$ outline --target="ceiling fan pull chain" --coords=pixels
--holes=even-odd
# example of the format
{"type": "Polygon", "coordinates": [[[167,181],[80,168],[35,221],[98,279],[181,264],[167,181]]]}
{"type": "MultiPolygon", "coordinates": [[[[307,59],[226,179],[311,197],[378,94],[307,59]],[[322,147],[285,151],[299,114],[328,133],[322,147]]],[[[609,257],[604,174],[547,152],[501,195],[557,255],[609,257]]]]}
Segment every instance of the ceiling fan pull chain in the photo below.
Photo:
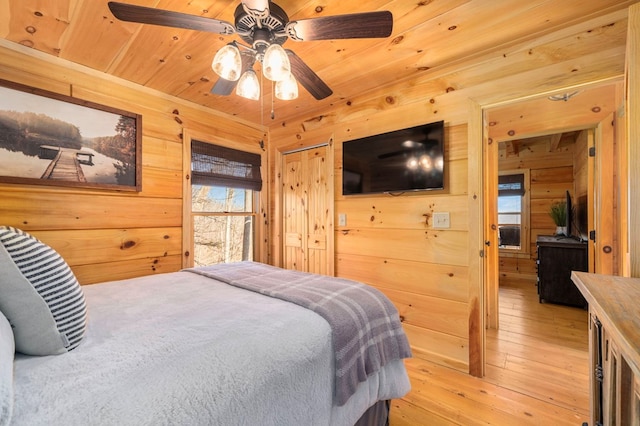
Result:
{"type": "Polygon", "coordinates": [[[265,127],[264,126],[264,92],[263,81],[264,77],[262,72],[260,72],[260,89],[261,93],[260,102],[260,110],[261,126],[265,127]]]}
{"type": "Polygon", "coordinates": [[[271,119],[274,120],[275,118],[274,104],[275,102],[274,98],[275,88],[275,82],[271,81],[272,86],[271,107],[271,119]]]}

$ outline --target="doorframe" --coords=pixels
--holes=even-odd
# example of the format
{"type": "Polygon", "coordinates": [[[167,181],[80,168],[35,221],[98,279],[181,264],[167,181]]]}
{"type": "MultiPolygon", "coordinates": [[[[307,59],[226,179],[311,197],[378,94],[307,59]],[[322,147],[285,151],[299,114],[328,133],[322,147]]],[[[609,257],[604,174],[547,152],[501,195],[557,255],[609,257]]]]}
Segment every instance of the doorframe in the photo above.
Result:
{"type": "MultiPolygon", "coordinates": [[[[498,143],[488,138],[488,132],[484,132],[474,140],[483,144],[483,155],[481,159],[483,163],[484,211],[485,218],[482,229],[484,233],[483,240],[488,243],[485,248],[484,267],[482,276],[484,293],[484,307],[485,321],[488,328],[498,328],[499,324],[498,299],[499,259],[499,251],[497,245],[498,233],[497,226],[491,222],[495,212],[494,204],[497,199],[498,143]]],[[[492,108],[512,104],[519,103],[544,96],[550,93],[546,91],[537,94],[511,99],[506,99],[496,103],[478,104],[480,113],[472,115],[469,125],[477,128],[487,130],[486,120],[487,114],[492,108]]],[[[608,118],[592,123],[577,123],[582,129],[591,129],[596,138],[602,137],[603,126],[612,120],[608,118]]],[[[618,135],[616,139],[618,154],[625,151],[628,140],[619,134],[622,130],[618,122],[618,135]]],[[[554,92],[579,90],[603,83],[597,82],[563,88],[554,89],[554,92]]],[[[623,207],[627,205],[625,194],[619,193],[613,195],[615,200],[623,207]]],[[[625,211],[617,211],[615,220],[626,222],[625,211]]],[[[612,130],[607,128],[603,130],[609,135],[607,139],[613,139],[612,130]]],[[[625,177],[619,175],[616,182],[624,182],[625,177]]],[[[614,83],[620,79],[610,79],[609,83],[614,83]]],[[[618,248],[623,249],[625,244],[617,244],[618,248]]],[[[611,179],[606,185],[613,186],[611,179]]],[[[620,97],[616,95],[616,101],[620,102],[620,97]]],[[[562,129],[550,129],[550,131],[557,131],[562,129]]],[[[618,116],[625,113],[618,111],[618,116]]],[[[611,244],[615,244],[612,240],[611,244]]]]}
{"type": "MultiPolygon", "coordinates": [[[[562,91],[574,91],[600,84],[605,82],[593,82],[574,86],[562,87],[512,98],[501,99],[495,102],[485,103],[472,99],[469,114],[469,195],[474,198],[477,194],[472,181],[477,177],[481,185],[481,195],[480,212],[476,214],[474,210],[475,206],[471,199],[469,204],[470,214],[470,233],[473,234],[475,218],[480,218],[480,223],[476,222],[478,234],[477,239],[471,234],[469,243],[470,251],[470,317],[469,368],[471,375],[484,375],[485,327],[498,328],[499,323],[498,300],[499,257],[497,224],[493,223],[496,207],[497,194],[498,144],[489,138],[487,114],[491,108],[522,102],[562,91]],[[478,296],[482,302],[479,310],[481,319],[474,315],[474,300],[478,296]],[[480,251],[480,264],[474,265],[473,258],[480,251]],[[482,325],[483,331],[476,328],[477,323],[482,325]],[[472,321],[478,321],[475,325],[472,321]]],[[[585,127],[590,126],[585,122],[585,127]]]]}
{"type": "Polygon", "coordinates": [[[327,225],[327,251],[330,264],[328,269],[331,275],[335,275],[335,237],[334,233],[335,229],[335,194],[334,190],[335,184],[334,180],[335,174],[334,168],[335,150],[334,136],[332,135],[324,141],[314,144],[302,146],[298,144],[278,147],[274,150],[274,185],[275,189],[273,198],[274,218],[279,218],[272,234],[273,240],[271,245],[272,249],[271,257],[274,266],[284,267],[284,213],[282,192],[284,164],[285,155],[294,153],[323,147],[327,146],[327,159],[326,163],[329,194],[330,199],[328,205],[329,210],[328,215],[330,219],[327,225]]]}
{"type": "Polygon", "coordinates": [[[469,284],[468,310],[469,326],[469,374],[476,377],[483,377],[485,373],[485,328],[486,290],[485,286],[486,260],[484,224],[486,220],[485,215],[484,202],[485,162],[483,157],[485,128],[484,112],[482,105],[473,100],[469,100],[468,140],[468,190],[469,230],[468,234],[469,284]]]}

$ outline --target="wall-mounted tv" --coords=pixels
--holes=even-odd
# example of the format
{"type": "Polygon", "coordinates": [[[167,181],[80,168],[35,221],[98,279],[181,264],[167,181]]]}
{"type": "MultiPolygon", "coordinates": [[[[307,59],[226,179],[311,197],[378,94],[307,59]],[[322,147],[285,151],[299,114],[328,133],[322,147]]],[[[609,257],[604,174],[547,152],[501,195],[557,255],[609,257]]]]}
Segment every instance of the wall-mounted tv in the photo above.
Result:
{"type": "Polygon", "coordinates": [[[431,123],[343,142],[343,195],[383,193],[396,193],[412,191],[444,189],[444,121],[431,123]]]}

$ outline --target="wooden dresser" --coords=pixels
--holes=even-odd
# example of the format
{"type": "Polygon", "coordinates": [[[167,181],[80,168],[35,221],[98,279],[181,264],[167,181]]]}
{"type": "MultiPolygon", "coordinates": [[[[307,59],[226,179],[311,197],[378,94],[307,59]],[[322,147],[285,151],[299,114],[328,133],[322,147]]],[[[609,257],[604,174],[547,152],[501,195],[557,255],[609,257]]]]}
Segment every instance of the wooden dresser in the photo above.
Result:
{"type": "Polygon", "coordinates": [[[555,236],[538,236],[536,243],[537,247],[537,257],[538,293],[540,302],[556,303],[586,308],[587,305],[585,299],[571,280],[571,271],[588,271],[587,255],[587,243],[571,238],[555,236]]]}
{"type": "Polygon", "coordinates": [[[591,425],[640,425],[640,279],[603,275],[591,274],[583,272],[572,272],[572,279],[589,304],[589,340],[591,373],[590,382],[590,401],[591,425]]]}

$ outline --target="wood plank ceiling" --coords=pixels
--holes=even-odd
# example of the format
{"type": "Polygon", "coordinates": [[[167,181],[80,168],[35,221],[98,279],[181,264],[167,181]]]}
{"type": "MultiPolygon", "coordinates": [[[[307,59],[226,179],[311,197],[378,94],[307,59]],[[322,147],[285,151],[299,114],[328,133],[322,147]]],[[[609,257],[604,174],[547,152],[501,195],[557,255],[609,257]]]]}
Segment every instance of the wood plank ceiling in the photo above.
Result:
{"type": "MultiPolygon", "coordinates": [[[[287,12],[290,20],[378,10],[390,10],[394,18],[394,30],[388,39],[339,40],[304,42],[287,41],[285,47],[294,50],[333,90],[333,95],[318,102],[301,87],[299,99],[292,101],[275,101],[275,107],[279,121],[301,116],[312,117],[371,90],[402,81],[408,81],[449,66],[461,66],[484,54],[508,47],[593,18],[598,15],[625,9],[637,1],[605,0],[590,1],[576,0],[371,0],[359,2],[336,0],[277,0],[278,5],[287,12]]],[[[0,0],[0,36],[8,40],[160,91],[258,123],[267,123],[271,106],[271,87],[265,87],[264,104],[235,96],[219,96],[209,93],[217,78],[210,65],[215,52],[225,44],[240,37],[117,21],[109,11],[106,0],[68,0],[46,1],[0,0]]],[[[133,4],[170,10],[233,22],[238,0],[128,0],[133,4]]]]}

